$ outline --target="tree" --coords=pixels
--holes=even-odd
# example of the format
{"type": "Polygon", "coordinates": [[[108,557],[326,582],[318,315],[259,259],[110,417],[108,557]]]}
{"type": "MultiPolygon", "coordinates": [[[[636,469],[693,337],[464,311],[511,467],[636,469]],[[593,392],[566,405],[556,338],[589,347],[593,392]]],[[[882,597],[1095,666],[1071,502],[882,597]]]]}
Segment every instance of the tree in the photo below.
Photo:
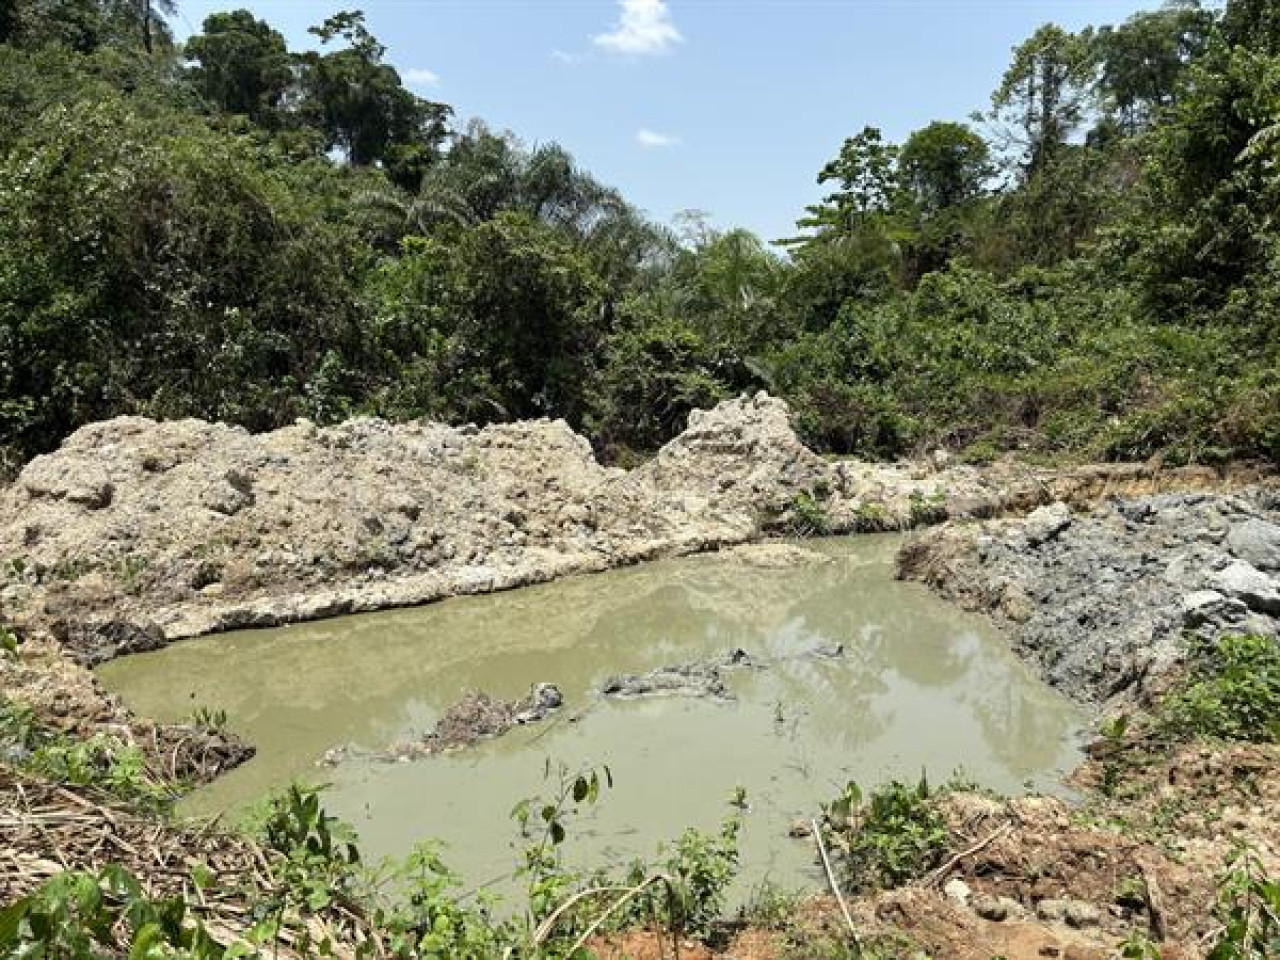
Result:
{"type": "Polygon", "coordinates": [[[381,164],[396,182],[415,191],[426,169],[434,163],[447,133],[446,122],[452,111],[447,106],[423,100],[406,89],[394,68],[382,61],[386,50],[367,29],[361,12],[340,12],[311,30],[325,45],[342,38],[349,46],[326,54],[311,52],[301,55],[305,96],[304,113],[327,138],[327,147],[341,150],[353,166],[381,164]]]}
{"type": "Polygon", "coordinates": [[[20,21],[17,0],[0,0],[0,44],[7,44],[13,42],[17,37],[20,21]]]}
{"type": "Polygon", "coordinates": [[[1280,55],[1280,7],[1272,0],[1228,0],[1222,16],[1222,35],[1230,47],[1244,47],[1268,56],[1280,55]]]}
{"type": "Polygon", "coordinates": [[[242,9],[227,13],[214,13],[204,20],[202,32],[187,40],[185,56],[196,64],[192,70],[192,78],[207,101],[223,112],[247,116],[256,123],[270,127],[278,124],[280,106],[293,78],[292,62],[283,36],[263,21],[256,19],[249,11],[242,9]]]}
{"type": "Polygon", "coordinates": [[[149,55],[153,54],[158,41],[162,41],[166,47],[172,45],[172,38],[165,17],[173,16],[177,11],[176,0],[103,0],[102,5],[106,11],[108,21],[120,24],[121,31],[126,34],[131,32],[138,37],[145,52],[149,55]]]}
{"type": "Polygon", "coordinates": [[[898,147],[884,142],[880,129],[868,126],[855,136],[846,139],[837,158],[826,165],[818,176],[818,184],[836,182],[839,188],[816,207],[809,208],[810,221],[801,221],[801,226],[845,232],[851,232],[870,215],[885,212],[890,208],[897,185],[895,171],[898,147]]]}
{"type": "Polygon", "coordinates": [[[1024,178],[1029,180],[1054,162],[1084,118],[1093,87],[1094,66],[1088,37],[1069,33],[1053,23],[1038,28],[1032,37],[1015,49],[1013,61],[992,98],[992,110],[988,117],[1000,126],[1003,138],[1008,144],[1021,149],[1024,178]]]}
{"type": "Polygon", "coordinates": [[[980,196],[994,172],[990,160],[990,151],[986,141],[966,125],[952,122],[934,122],[911,135],[901,149],[898,164],[899,178],[917,208],[927,217],[968,202],[980,196]]]}
{"type": "Polygon", "coordinates": [[[1105,111],[1118,122],[1123,133],[1130,136],[1151,125],[1156,118],[1173,104],[1182,86],[1188,66],[1205,51],[1214,25],[1213,15],[1194,0],[1182,0],[1157,11],[1139,12],[1117,27],[1103,26],[1093,36],[1096,58],[1100,66],[1099,85],[1105,111]]]}

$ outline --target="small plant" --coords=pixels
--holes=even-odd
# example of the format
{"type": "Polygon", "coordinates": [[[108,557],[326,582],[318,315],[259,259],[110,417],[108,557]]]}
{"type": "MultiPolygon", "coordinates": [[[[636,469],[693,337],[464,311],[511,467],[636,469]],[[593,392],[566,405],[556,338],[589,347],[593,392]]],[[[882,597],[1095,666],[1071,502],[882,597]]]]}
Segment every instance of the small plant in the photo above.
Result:
{"type": "Polygon", "coordinates": [[[1197,736],[1228,740],[1259,742],[1280,742],[1280,642],[1261,636],[1223,636],[1217,642],[1199,641],[1193,651],[1193,670],[1184,687],[1167,698],[1162,705],[1162,727],[1176,737],[1197,736]]]}
{"type": "Polygon", "coordinates": [[[33,712],[29,707],[0,695],[0,747],[8,747],[17,755],[27,754],[37,744],[41,733],[33,712]]]}
{"type": "Polygon", "coordinates": [[[874,791],[864,805],[857,784],[850,783],[836,800],[824,808],[825,819],[836,834],[836,849],[843,854],[845,879],[854,890],[896,886],[921,875],[935,866],[945,850],[948,836],[944,820],[926,779],[923,775],[915,787],[894,781],[874,791]]]}
{"type": "Polygon", "coordinates": [[[1208,954],[1209,960],[1263,960],[1280,956],[1280,879],[1268,877],[1257,854],[1243,846],[1235,852],[1228,863],[1227,871],[1219,886],[1219,916],[1224,926],[1218,940],[1208,954]]]}
{"type": "Polygon", "coordinates": [[[913,527],[937,523],[946,519],[946,505],[947,497],[944,492],[938,491],[927,496],[918,490],[913,490],[909,497],[909,525],[913,527]]]}
{"type": "Polygon", "coordinates": [[[1135,930],[1123,941],[1117,945],[1120,956],[1126,960],[1161,960],[1162,954],[1158,946],[1149,937],[1135,930]]]}
{"type": "Polygon", "coordinates": [[[131,802],[152,810],[166,809],[174,797],[173,789],[151,770],[140,748],[115,736],[99,733],[82,740],[41,730],[29,712],[21,712],[15,716],[11,713],[8,725],[16,723],[22,726],[22,740],[18,743],[29,752],[23,764],[34,773],[51,780],[83,787],[92,787],[105,791],[117,799],[131,802]]]}
{"type": "Polygon", "coordinates": [[[22,582],[25,578],[28,567],[26,558],[19,556],[15,556],[6,560],[0,570],[2,570],[5,578],[12,582],[22,582]]]}
{"type": "Polygon", "coordinates": [[[191,718],[191,724],[201,731],[212,734],[220,734],[226,730],[228,722],[228,715],[224,709],[201,706],[194,711],[191,718]]]}
{"type": "Polygon", "coordinates": [[[799,536],[822,536],[830,531],[830,523],[826,508],[820,499],[821,495],[814,492],[802,491],[795,495],[791,505],[792,523],[792,532],[799,536]]]}
{"type": "Polygon", "coordinates": [[[1099,730],[1102,738],[1104,755],[1102,773],[1099,788],[1105,797],[1114,797],[1122,781],[1125,769],[1122,756],[1128,725],[1128,717],[1124,714],[1102,721],[1099,730]]]}
{"type": "Polygon", "coordinates": [[[19,651],[20,643],[17,634],[10,628],[0,625],[0,657],[5,657],[15,660],[19,659],[19,651]]]}
{"type": "Polygon", "coordinates": [[[771,881],[767,880],[753,888],[746,904],[740,912],[741,919],[751,926],[762,929],[780,931],[788,929],[794,916],[797,907],[803,898],[801,894],[786,890],[771,881]]]}
{"type": "Polygon", "coordinates": [[[153,899],[147,896],[134,876],[119,866],[107,866],[98,873],[66,872],[52,877],[31,894],[0,911],[0,954],[7,957],[47,957],[62,960],[91,960],[120,955],[117,933],[123,926],[132,945],[129,958],[175,957],[184,960],[224,960],[245,955],[244,951],[219,946],[198,918],[191,917],[182,898],[153,899]]]}
{"type": "Polygon", "coordinates": [[[661,862],[664,871],[672,882],[674,915],[667,918],[672,929],[705,938],[711,934],[713,924],[721,917],[728,888],[737,875],[739,860],[739,841],[746,804],[745,792],[738,790],[730,801],[731,811],[722,821],[719,833],[714,835],[690,828],[686,830],[661,862]]]}
{"type": "Polygon", "coordinates": [[[129,554],[120,560],[117,570],[119,578],[128,593],[135,595],[140,591],[142,584],[142,578],[150,564],[147,557],[134,554],[129,554]]]}
{"type": "Polygon", "coordinates": [[[857,529],[864,532],[873,531],[880,531],[889,529],[890,523],[889,513],[883,504],[870,502],[866,502],[859,505],[855,513],[857,529]]]}
{"type": "Polygon", "coordinates": [[[490,901],[481,895],[472,906],[464,904],[456,892],[462,885],[461,879],[442,861],[437,843],[427,842],[417,846],[402,865],[395,866],[389,878],[396,888],[392,907],[378,907],[372,914],[372,925],[378,932],[391,956],[408,960],[420,958],[449,958],[459,960],[482,960],[503,955],[503,946],[515,940],[515,931],[510,923],[496,921],[490,913],[490,901]]]}
{"type": "Polygon", "coordinates": [[[581,878],[565,869],[560,849],[567,836],[566,823],[583,805],[595,805],[603,787],[613,787],[612,774],[607,766],[572,774],[564,763],[554,768],[549,758],[543,773],[546,778],[556,777],[557,784],[551,798],[534,797],[523,800],[514,807],[511,814],[526,841],[516,875],[526,883],[528,915],[533,922],[541,922],[555,909],[581,878]]]}

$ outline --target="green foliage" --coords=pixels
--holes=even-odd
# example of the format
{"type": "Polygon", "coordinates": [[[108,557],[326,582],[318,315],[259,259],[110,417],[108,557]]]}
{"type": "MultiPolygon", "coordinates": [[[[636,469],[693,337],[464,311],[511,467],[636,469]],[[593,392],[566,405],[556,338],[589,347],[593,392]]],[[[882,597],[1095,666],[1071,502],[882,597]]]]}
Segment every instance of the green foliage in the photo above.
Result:
{"type": "Polygon", "coordinates": [[[468,904],[458,893],[462,886],[460,879],[441,859],[437,845],[425,842],[416,847],[403,864],[392,870],[391,879],[398,889],[391,906],[376,908],[371,919],[374,927],[384,939],[391,956],[410,960],[482,960],[501,955],[504,946],[515,940],[516,932],[511,924],[494,918],[483,895],[475,904],[468,904]]]}
{"type": "Polygon", "coordinates": [[[20,650],[20,641],[14,630],[0,623],[0,657],[6,657],[15,660],[19,658],[20,650]]]}
{"type": "Polygon", "coordinates": [[[864,803],[861,791],[852,782],[833,803],[824,807],[824,828],[833,831],[834,846],[840,857],[845,881],[854,891],[895,886],[920,876],[936,865],[946,848],[948,836],[944,820],[937,808],[937,800],[923,776],[915,787],[895,781],[876,789],[864,803]]]}
{"type": "Polygon", "coordinates": [[[191,723],[199,729],[209,733],[220,733],[226,730],[228,722],[228,715],[224,709],[202,706],[193,711],[191,723]]]}
{"type": "Polygon", "coordinates": [[[130,958],[173,958],[177,960],[231,960],[248,955],[234,947],[223,949],[181,898],[153,899],[145,894],[136,878],[118,866],[106,866],[98,873],[64,872],[43,883],[35,892],[0,911],[0,953],[12,957],[56,957],[62,960],[98,960],[121,955],[118,934],[124,930],[130,958]]]}
{"type": "Polygon", "coordinates": [[[100,789],[119,799],[154,809],[164,809],[174,800],[175,793],[149,769],[146,758],[140,748],[107,734],[96,734],[86,739],[78,740],[65,736],[39,735],[26,765],[31,771],[50,780],[100,789]]]}
{"type": "Polygon", "coordinates": [[[322,911],[349,894],[356,881],[356,868],[360,862],[354,831],[346,824],[328,814],[323,808],[318,789],[295,783],[272,797],[260,828],[263,840],[267,846],[283,855],[285,865],[281,871],[282,889],[278,901],[270,905],[282,913],[289,902],[297,902],[312,911],[322,911]]]}
{"type": "Polygon", "coordinates": [[[1165,699],[1161,707],[1162,724],[1166,731],[1178,737],[1196,736],[1257,742],[1280,742],[1280,644],[1271,638],[1259,636],[1226,636],[1214,643],[1200,642],[1193,652],[1193,670],[1183,686],[1165,699]]]}
{"type": "Polygon", "coordinates": [[[1269,877],[1256,853],[1243,848],[1235,853],[1219,886],[1219,918],[1223,924],[1223,929],[1208,954],[1209,960],[1262,960],[1280,955],[1280,880],[1269,877]]]}
{"type": "Polygon", "coordinates": [[[0,475],[7,476],[85,423],[120,414],[218,419],[267,430],[304,415],[326,424],[356,414],[478,422],[564,416],[607,457],[634,462],[681,430],[689,411],[762,386],[788,399],[803,437],[821,450],[885,459],[947,446],[986,462],[1011,449],[1040,457],[1209,462],[1280,455],[1280,236],[1269,212],[1280,202],[1280,42],[1267,4],[1232,0],[1221,11],[1183,2],[1075,34],[1048,23],[1017,48],[980,128],[940,119],[893,144],[873,125],[849,137],[818,176],[827,196],[806,214],[784,257],[744,230],[715,231],[697,211],[683,216],[681,235],[650,222],[553,143],[530,148],[477,122],[453,130],[450,109],[409,92],[359,11],[340,11],[312,30],[320,48],[292,52],[278,30],[244,10],[212,14],[179,53],[166,42],[167,5],[65,0],[16,0],[0,16],[0,384],[0,475]]]}
{"type": "Polygon", "coordinates": [[[562,846],[567,836],[567,825],[583,808],[597,803],[603,788],[612,786],[612,774],[608,767],[573,773],[563,764],[553,766],[549,757],[543,774],[548,780],[554,777],[555,783],[550,796],[525,798],[513,808],[512,815],[525,842],[515,877],[525,883],[527,913],[532,924],[541,923],[568,895],[582,878],[565,868],[562,846]]]}
{"type": "Polygon", "coordinates": [[[280,111],[293,77],[292,63],[283,35],[244,9],[229,12],[213,13],[204,20],[202,32],[186,40],[184,55],[196,64],[192,69],[192,81],[211,105],[224,113],[244,115],[257,124],[273,126],[281,122],[280,111]]]}
{"type": "Polygon", "coordinates": [[[691,828],[686,830],[675,844],[660,857],[660,869],[670,879],[672,898],[668,903],[671,914],[666,920],[673,929],[705,938],[711,934],[713,924],[722,917],[728,887],[736,877],[739,860],[739,840],[746,803],[744,794],[739,790],[731,802],[731,811],[723,820],[718,834],[713,835],[691,828]]]}
{"type": "Polygon", "coordinates": [[[172,787],[150,769],[145,755],[139,747],[111,734],[99,733],[83,739],[49,729],[40,723],[33,710],[0,694],[0,756],[30,773],[52,781],[83,787],[91,787],[109,794],[112,798],[154,811],[167,810],[176,795],[172,787]]]}
{"type": "Polygon", "coordinates": [[[820,536],[829,532],[830,524],[826,509],[814,492],[802,491],[794,497],[791,506],[791,514],[790,527],[793,534],[800,536],[820,536]]]}

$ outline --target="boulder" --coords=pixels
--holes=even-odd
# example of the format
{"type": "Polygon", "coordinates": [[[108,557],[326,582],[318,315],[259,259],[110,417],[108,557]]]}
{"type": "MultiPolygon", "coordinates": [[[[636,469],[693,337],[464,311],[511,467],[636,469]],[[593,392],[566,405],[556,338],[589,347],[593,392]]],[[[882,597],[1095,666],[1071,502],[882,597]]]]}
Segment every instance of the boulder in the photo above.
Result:
{"type": "Polygon", "coordinates": [[[1280,525],[1258,518],[1251,518],[1233,526],[1227,534],[1226,543],[1232,554],[1236,557],[1263,571],[1280,571],[1280,525]]]}
{"type": "Polygon", "coordinates": [[[1280,615],[1280,593],[1275,580],[1244,561],[1235,561],[1212,576],[1212,584],[1220,593],[1239,600],[1252,610],[1273,615],[1280,615]]]}
{"type": "Polygon", "coordinates": [[[1023,527],[1023,533],[1029,546],[1035,547],[1054,540],[1072,524],[1072,515],[1070,509],[1065,503],[1057,502],[1036,509],[1027,517],[1023,527]]]}

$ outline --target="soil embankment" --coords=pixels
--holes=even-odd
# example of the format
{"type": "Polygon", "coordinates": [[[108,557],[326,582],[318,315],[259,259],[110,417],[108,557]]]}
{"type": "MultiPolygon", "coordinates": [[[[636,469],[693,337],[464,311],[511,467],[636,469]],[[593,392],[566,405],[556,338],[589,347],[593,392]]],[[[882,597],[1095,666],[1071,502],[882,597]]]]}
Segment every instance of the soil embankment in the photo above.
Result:
{"type": "Polygon", "coordinates": [[[1113,956],[1122,940],[1156,949],[1162,957],[1202,957],[1224,932],[1215,904],[1225,863],[1245,844],[1272,877],[1280,870],[1280,749],[1273,743],[1187,742],[1159,724],[1164,700],[1188,676],[1196,649],[1213,649],[1224,636],[1280,637],[1280,493],[1272,483],[1225,493],[1184,493],[1111,499],[1075,510],[1059,502],[1021,518],[949,524],[916,534],[899,555],[900,576],[923,581],[944,597],[999,619],[1019,654],[1037,664],[1046,679],[1078,700],[1097,704],[1103,716],[1129,718],[1092,746],[1093,757],[1074,776],[1084,802],[1076,808],[1042,797],[1000,802],[960,795],[947,802],[951,849],[967,851],[933,887],[913,887],[873,900],[873,916],[908,929],[917,940],[946,956],[1113,956]]]}
{"type": "Polygon", "coordinates": [[[32,461],[0,499],[0,616],[17,624],[50,625],[73,657],[90,664],[194,635],[429,602],[447,596],[503,589],[650,559],[744,543],[773,532],[901,529],[951,517],[990,516],[1057,500],[1083,502],[1108,494],[1219,486],[1225,479],[1211,470],[1163,471],[1142,466],[1107,466],[1060,471],[936,464],[873,464],[824,460],[805,448],[791,428],[786,404],[762,394],[691,415],[688,429],[635,471],[604,468],[562,420],[506,424],[478,430],[423,423],[396,425],[365,418],[322,430],[308,423],[257,436],[225,425],[123,418],[83,428],[54,453],[32,461]]]}

